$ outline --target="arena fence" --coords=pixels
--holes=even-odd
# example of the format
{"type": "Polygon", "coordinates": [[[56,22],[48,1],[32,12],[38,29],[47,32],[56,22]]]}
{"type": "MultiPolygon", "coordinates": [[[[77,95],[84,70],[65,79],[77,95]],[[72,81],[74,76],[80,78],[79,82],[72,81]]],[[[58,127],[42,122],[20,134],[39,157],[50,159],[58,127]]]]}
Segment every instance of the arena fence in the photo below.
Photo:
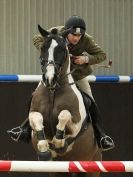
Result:
{"type": "Polygon", "coordinates": [[[133,161],[5,161],[1,160],[0,163],[0,171],[11,172],[133,172],[133,161]]]}
{"type": "MultiPolygon", "coordinates": [[[[128,82],[133,82],[133,76],[119,75],[99,75],[93,76],[95,75],[89,75],[88,77],[88,81],[91,82],[121,82],[119,83],[128,82]]],[[[4,81],[15,82],[38,82],[42,79],[42,75],[18,75],[12,74],[14,75],[0,75],[0,82],[4,81]]]]}

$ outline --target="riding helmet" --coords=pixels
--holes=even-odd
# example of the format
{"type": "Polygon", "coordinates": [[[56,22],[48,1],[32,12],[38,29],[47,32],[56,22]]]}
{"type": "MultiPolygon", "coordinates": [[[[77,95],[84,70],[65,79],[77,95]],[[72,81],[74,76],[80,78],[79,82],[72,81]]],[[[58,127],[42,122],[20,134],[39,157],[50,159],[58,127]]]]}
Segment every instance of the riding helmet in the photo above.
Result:
{"type": "Polygon", "coordinates": [[[86,25],[84,20],[80,17],[76,15],[74,15],[68,19],[65,24],[65,29],[67,29],[65,30],[70,29],[70,33],[75,34],[83,34],[81,35],[85,34],[86,29],[86,25]]]}

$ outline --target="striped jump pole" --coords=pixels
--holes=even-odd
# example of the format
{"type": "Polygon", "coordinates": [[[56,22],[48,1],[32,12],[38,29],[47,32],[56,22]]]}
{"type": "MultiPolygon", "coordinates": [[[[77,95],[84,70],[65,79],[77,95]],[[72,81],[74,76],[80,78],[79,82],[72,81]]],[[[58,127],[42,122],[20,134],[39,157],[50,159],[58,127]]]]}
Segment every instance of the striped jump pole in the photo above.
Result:
{"type": "MultiPolygon", "coordinates": [[[[120,83],[127,82],[133,82],[133,76],[128,76],[124,75],[126,76],[118,75],[99,75],[93,76],[95,75],[89,75],[88,77],[88,81],[91,82],[116,82],[120,83]]],[[[42,79],[42,75],[0,75],[0,82],[7,82],[5,81],[12,82],[38,82],[42,79]]]]}
{"type": "Polygon", "coordinates": [[[7,161],[1,160],[0,163],[0,171],[11,172],[133,172],[133,161],[7,161]]]}

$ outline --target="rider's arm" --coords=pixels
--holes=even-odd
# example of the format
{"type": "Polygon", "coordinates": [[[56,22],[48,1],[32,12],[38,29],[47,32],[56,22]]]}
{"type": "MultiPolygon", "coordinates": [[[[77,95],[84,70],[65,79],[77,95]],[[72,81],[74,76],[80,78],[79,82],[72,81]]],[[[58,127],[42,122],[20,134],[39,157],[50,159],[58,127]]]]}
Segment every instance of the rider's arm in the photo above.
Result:
{"type": "Polygon", "coordinates": [[[87,34],[86,33],[84,37],[85,43],[85,53],[84,51],[83,55],[88,56],[88,64],[91,65],[97,64],[104,61],[105,59],[106,61],[106,53],[102,50],[98,44],[96,44],[93,38],[87,34]]]}

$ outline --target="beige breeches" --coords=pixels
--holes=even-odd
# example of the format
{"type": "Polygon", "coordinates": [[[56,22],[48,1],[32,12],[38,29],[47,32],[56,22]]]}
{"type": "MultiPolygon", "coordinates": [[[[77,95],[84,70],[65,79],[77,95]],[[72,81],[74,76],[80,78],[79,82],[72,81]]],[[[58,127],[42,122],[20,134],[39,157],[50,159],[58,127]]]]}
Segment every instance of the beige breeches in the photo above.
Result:
{"type": "Polygon", "coordinates": [[[92,93],[90,85],[87,78],[83,78],[83,79],[77,81],[77,84],[80,89],[84,92],[90,96],[92,96],[90,97],[94,99],[92,93]]]}

